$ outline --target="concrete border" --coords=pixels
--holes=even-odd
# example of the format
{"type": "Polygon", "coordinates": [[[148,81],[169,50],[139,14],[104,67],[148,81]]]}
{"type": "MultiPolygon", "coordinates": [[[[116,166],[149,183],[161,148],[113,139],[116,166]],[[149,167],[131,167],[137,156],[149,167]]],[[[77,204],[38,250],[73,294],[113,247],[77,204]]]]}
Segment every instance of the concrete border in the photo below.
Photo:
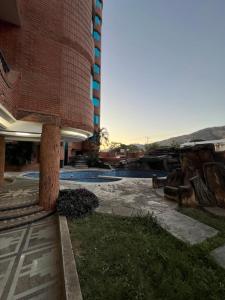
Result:
{"type": "Polygon", "coordinates": [[[68,226],[66,217],[62,216],[58,216],[59,225],[60,241],[60,248],[62,260],[62,265],[64,281],[64,289],[65,299],[68,300],[83,300],[77,271],[76,264],[73,252],[68,226]]]}

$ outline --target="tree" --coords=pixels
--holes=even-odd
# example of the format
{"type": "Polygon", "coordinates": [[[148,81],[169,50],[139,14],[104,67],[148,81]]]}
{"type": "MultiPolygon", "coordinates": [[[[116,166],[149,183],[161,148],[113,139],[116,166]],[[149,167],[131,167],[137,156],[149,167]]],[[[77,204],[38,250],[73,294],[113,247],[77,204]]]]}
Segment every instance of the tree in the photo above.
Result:
{"type": "Polygon", "coordinates": [[[170,145],[171,147],[176,149],[180,148],[180,144],[177,142],[175,141],[177,140],[172,140],[170,145]]]}
{"type": "Polygon", "coordinates": [[[139,147],[133,144],[131,144],[127,146],[127,150],[129,150],[131,152],[138,152],[140,150],[139,147]]]}
{"type": "Polygon", "coordinates": [[[122,146],[122,144],[117,142],[111,142],[109,146],[109,151],[112,151],[110,152],[115,151],[120,151],[120,150],[122,146]]]}
{"type": "Polygon", "coordinates": [[[99,152],[100,145],[101,146],[108,146],[109,142],[109,134],[106,128],[102,128],[98,130],[95,130],[93,136],[91,137],[87,140],[89,151],[90,152],[99,152]]]}
{"type": "Polygon", "coordinates": [[[151,144],[146,144],[145,147],[145,152],[149,152],[150,150],[154,150],[160,148],[160,145],[156,142],[151,144]]]}

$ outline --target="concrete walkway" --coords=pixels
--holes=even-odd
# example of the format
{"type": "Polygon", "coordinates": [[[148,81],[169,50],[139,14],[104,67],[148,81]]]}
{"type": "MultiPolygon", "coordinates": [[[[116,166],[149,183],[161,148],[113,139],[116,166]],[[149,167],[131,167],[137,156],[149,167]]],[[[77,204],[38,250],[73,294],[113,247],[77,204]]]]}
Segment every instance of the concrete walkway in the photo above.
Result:
{"type": "Polygon", "coordinates": [[[52,216],[36,223],[15,229],[5,231],[0,234],[0,300],[27,299],[37,299],[41,300],[46,299],[56,299],[63,300],[63,280],[60,267],[60,256],[59,247],[58,226],[56,217],[52,216]]]}
{"type": "MultiPolygon", "coordinates": [[[[61,273],[58,227],[56,218],[52,216],[36,223],[15,229],[4,231],[0,234],[0,300],[25,299],[46,299],[63,300],[63,277],[61,273]]],[[[70,188],[86,188],[95,193],[100,198],[100,205],[97,211],[101,213],[107,213],[128,216],[152,213],[157,219],[161,226],[177,238],[192,245],[203,241],[216,235],[218,231],[176,211],[176,203],[164,200],[162,191],[153,191],[151,179],[127,179],[117,182],[102,184],[80,184],[73,182],[61,182],[61,189],[70,188]]],[[[22,179],[17,179],[14,183],[7,187],[7,197],[2,190],[0,203],[5,203],[7,199],[12,199],[15,203],[25,198],[28,201],[36,198],[37,193],[38,181],[22,179]]],[[[221,247],[221,249],[216,249],[213,255],[220,263],[225,261],[224,254],[225,249],[221,247]]]]}
{"type": "Polygon", "coordinates": [[[186,243],[192,245],[200,243],[218,234],[217,230],[176,211],[177,205],[175,202],[168,201],[164,199],[162,190],[155,191],[152,187],[152,183],[151,179],[125,179],[120,182],[115,182],[107,184],[78,184],[74,182],[62,182],[62,188],[76,188],[84,187],[95,193],[100,198],[100,205],[97,210],[97,212],[106,213],[124,216],[145,215],[149,213],[156,217],[159,224],[172,235],[186,243]]]}
{"type": "MultiPolygon", "coordinates": [[[[35,299],[39,300],[48,299],[60,300],[64,299],[63,282],[63,276],[61,273],[61,268],[58,227],[56,217],[52,216],[35,223],[0,233],[0,300],[25,299],[35,299]]],[[[86,188],[95,193],[100,198],[100,205],[97,211],[101,213],[107,213],[125,216],[130,216],[138,214],[153,214],[156,218],[161,226],[177,238],[189,244],[193,245],[201,242],[216,235],[218,231],[176,211],[176,203],[167,201],[163,197],[162,190],[156,191],[152,189],[152,183],[150,179],[124,179],[123,181],[104,184],[80,184],[73,182],[61,181],[61,189],[70,188],[86,188]]],[[[37,199],[38,181],[20,178],[0,193],[0,205],[5,204],[8,199],[16,204],[22,201],[34,201],[37,199]]],[[[225,246],[213,250],[212,255],[221,267],[225,267],[225,246]]]]}
{"type": "MultiPolygon", "coordinates": [[[[153,214],[156,218],[161,226],[177,238],[192,245],[203,242],[203,241],[216,235],[219,231],[195,220],[176,211],[177,204],[174,202],[165,200],[163,196],[163,191],[159,190],[155,191],[152,187],[152,179],[137,179],[127,178],[120,181],[100,184],[98,183],[93,184],[87,183],[79,183],[72,181],[61,181],[61,189],[72,188],[70,189],[83,188],[87,188],[88,189],[97,195],[100,201],[100,205],[96,212],[107,213],[125,216],[130,216],[140,214],[153,214]]],[[[7,199],[16,202],[25,198],[28,201],[36,200],[38,185],[38,181],[22,178],[14,180],[14,183],[7,187],[5,195],[3,190],[2,192],[0,202],[5,203],[7,199]]]]}
{"type": "Polygon", "coordinates": [[[225,269],[225,245],[222,246],[217,248],[211,252],[211,254],[214,259],[217,263],[221,267],[225,269]]]}

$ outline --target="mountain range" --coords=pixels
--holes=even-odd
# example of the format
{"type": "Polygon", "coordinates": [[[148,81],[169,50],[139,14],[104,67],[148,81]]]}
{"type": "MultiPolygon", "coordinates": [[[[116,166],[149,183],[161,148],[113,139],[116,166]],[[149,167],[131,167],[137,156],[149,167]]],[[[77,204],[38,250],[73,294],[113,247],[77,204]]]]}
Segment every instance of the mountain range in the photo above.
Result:
{"type": "Polygon", "coordinates": [[[158,145],[161,146],[169,146],[172,144],[181,144],[195,140],[214,140],[225,139],[225,126],[222,126],[218,127],[213,127],[207,128],[194,132],[190,134],[174,137],[157,142],[158,145]]]}

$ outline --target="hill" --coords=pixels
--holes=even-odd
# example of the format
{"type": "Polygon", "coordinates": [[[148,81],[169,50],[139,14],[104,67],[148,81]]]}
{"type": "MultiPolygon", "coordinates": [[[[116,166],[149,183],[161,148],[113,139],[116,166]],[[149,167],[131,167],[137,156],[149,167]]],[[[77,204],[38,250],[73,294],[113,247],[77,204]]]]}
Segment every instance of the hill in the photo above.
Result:
{"type": "Polygon", "coordinates": [[[215,140],[224,139],[225,137],[225,126],[221,126],[219,127],[215,127],[207,128],[194,132],[190,134],[174,137],[164,140],[157,142],[158,145],[163,146],[169,146],[173,143],[180,144],[178,145],[185,143],[185,142],[189,142],[193,140],[215,140]]]}

